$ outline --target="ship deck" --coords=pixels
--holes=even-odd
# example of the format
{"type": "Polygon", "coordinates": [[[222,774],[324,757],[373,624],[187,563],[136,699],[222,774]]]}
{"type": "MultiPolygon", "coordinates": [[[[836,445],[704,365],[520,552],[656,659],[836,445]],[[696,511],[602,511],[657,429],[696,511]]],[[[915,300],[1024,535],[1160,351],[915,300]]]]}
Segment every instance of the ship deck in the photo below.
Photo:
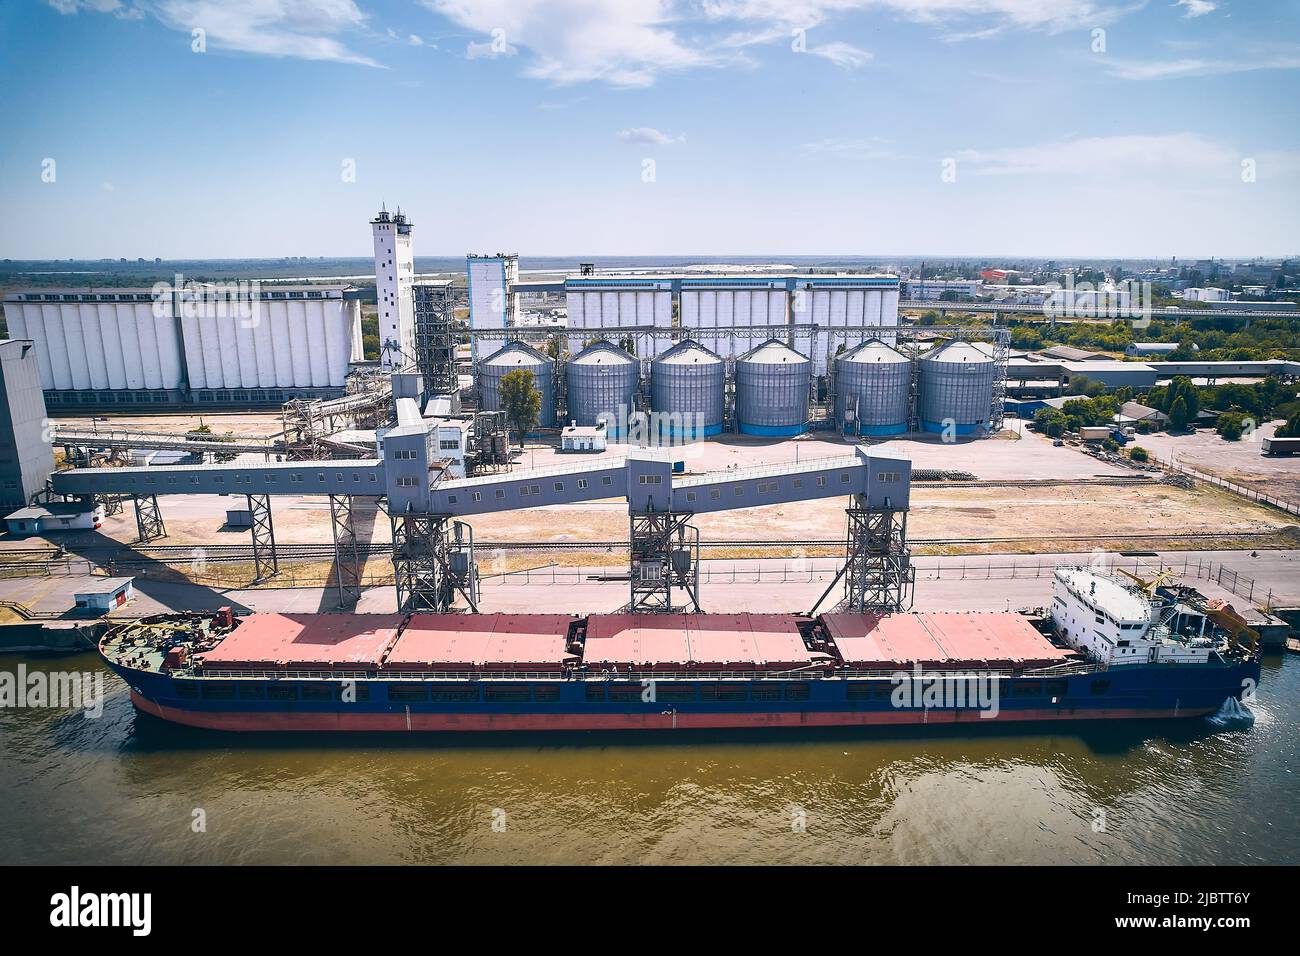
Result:
{"type": "Polygon", "coordinates": [[[204,665],[230,670],[292,668],[296,669],[331,668],[360,669],[379,666],[384,654],[397,640],[403,616],[394,614],[291,614],[257,613],[248,616],[214,648],[201,654],[204,665]]]}
{"type": "Polygon", "coordinates": [[[418,614],[412,616],[383,662],[385,669],[399,671],[483,670],[518,671],[559,671],[568,663],[576,662],[578,656],[567,651],[568,634],[575,619],[566,615],[450,614],[418,614]]]}
{"type": "Polygon", "coordinates": [[[792,615],[745,614],[731,615],[703,614],[641,614],[637,615],[594,615],[589,618],[582,662],[589,668],[600,669],[681,670],[691,668],[706,670],[791,670],[830,660],[826,655],[810,653],[798,629],[798,619],[792,615]]]}
{"type": "Polygon", "coordinates": [[[657,677],[727,675],[812,677],[832,670],[843,676],[871,676],[919,666],[939,670],[984,669],[1011,672],[1081,663],[1078,655],[1043,636],[1019,613],[975,613],[825,614],[816,622],[800,616],[777,614],[603,614],[584,618],[537,614],[255,614],[242,618],[228,634],[212,634],[200,615],[179,623],[127,625],[105,637],[101,650],[112,660],[149,671],[161,670],[166,648],[203,637],[184,669],[203,676],[386,674],[402,678],[476,676],[594,677],[639,674],[657,677]]]}
{"type": "Polygon", "coordinates": [[[1077,659],[1078,655],[1051,642],[1019,614],[998,612],[951,612],[878,615],[831,613],[822,616],[822,621],[847,667],[869,670],[909,667],[915,664],[935,669],[980,668],[1008,669],[1046,667],[1077,659]]]}

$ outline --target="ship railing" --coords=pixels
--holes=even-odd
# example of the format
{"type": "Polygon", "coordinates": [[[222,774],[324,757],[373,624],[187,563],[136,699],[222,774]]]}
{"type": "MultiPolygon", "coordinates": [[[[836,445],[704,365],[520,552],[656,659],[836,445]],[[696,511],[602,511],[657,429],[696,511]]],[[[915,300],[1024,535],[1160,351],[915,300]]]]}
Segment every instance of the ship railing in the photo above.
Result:
{"type": "MultiPolygon", "coordinates": [[[[203,668],[203,678],[323,680],[376,679],[395,681],[444,680],[509,682],[524,681],[634,682],[652,680],[728,681],[733,680],[825,680],[859,678],[911,678],[917,674],[911,667],[883,668],[844,668],[829,670],[824,667],[791,670],[602,670],[493,671],[479,670],[319,670],[311,669],[265,670],[203,668]]],[[[922,678],[985,676],[1012,677],[1045,677],[1079,675],[1106,670],[1103,665],[1091,663],[1068,663],[1041,668],[993,668],[974,666],[948,669],[922,668],[920,674],[922,678]]]]}

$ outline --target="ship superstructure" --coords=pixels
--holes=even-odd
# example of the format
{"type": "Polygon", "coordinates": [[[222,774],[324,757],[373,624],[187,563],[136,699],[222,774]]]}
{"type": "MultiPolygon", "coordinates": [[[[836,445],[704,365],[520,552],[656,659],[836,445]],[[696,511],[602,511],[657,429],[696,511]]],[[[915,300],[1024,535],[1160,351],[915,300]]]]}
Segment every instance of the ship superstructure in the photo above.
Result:
{"type": "Polygon", "coordinates": [[[1180,612],[1178,604],[1119,576],[1088,568],[1062,567],[1055,570],[1051,615],[1056,633],[1072,647],[1083,653],[1092,661],[1110,666],[1142,664],[1207,664],[1223,642],[1207,632],[1205,617],[1198,634],[1171,627],[1171,623],[1180,612]]]}

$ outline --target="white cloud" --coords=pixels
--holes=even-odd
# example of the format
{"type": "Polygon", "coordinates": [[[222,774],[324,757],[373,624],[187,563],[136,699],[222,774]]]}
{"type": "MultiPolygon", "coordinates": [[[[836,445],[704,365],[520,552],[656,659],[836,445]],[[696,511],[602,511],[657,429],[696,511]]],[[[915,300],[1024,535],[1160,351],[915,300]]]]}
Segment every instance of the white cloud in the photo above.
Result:
{"type": "Polygon", "coordinates": [[[828,155],[840,155],[858,159],[880,159],[891,158],[896,155],[890,147],[892,141],[881,137],[873,137],[865,139],[850,139],[828,138],[800,144],[799,151],[807,155],[823,154],[828,155]]]}
{"type": "Polygon", "coordinates": [[[851,70],[858,69],[872,59],[872,54],[847,43],[838,41],[812,47],[807,51],[814,55],[826,58],[839,67],[851,70]]]}
{"type": "Polygon", "coordinates": [[[365,16],[352,0],[135,0],[129,8],[119,0],[47,0],[60,13],[74,14],[80,11],[107,12],[123,17],[153,16],[169,28],[188,33],[197,28],[204,30],[208,47],[269,56],[334,61],[379,67],[375,61],[353,51],[335,37],[364,28],[365,16]]]}
{"type": "Polygon", "coordinates": [[[839,13],[878,10],[918,23],[942,25],[982,21],[973,35],[985,34],[994,29],[1044,30],[1053,33],[1083,26],[1101,26],[1113,21],[1141,3],[1128,6],[1094,0],[788,0],[702,0],[706,17],[717,20],[755,20],[776,22],[809,29],[839,13]]]}
{"type": "Polygon", "coordinates": [[[414,34],[408,35],[408,43],[413,46],[425,46],[425,41],[419,36],[414,34]]]}
{"type": "Polygon", "coordinates": [[[1260,51],[1255,55],[1248,58],[1216,59],[1190,57],[1172,60],[1151,60],[1139,61],[1105,57],[1104,67],[1117,78],[1132,80],[1154,80],[1187,77],[1207,76],[1268,70],[1287,70],[1300,69],[1300,47],[1289,50],[1260,51]]]}
{"type": "Polygon", "coordinates": [[[1213,12],[1217,7],[1217,3],[1210,0],[1176,0],[1175,6],[1184,8],[1184,18],[1196,18],[1213,12]]]}
{"type": "Polygon", "coordinates": [[[686,141],[684,135],[671,136],[651,127],[627,128],[615,134],[617,139],[625,143],[664,146],[686,141]]]}
{"type": "Polygon", "coordinates": [[[1027,175],[1055,175],[1077,177],[1102,177],[1112,180],[1154,175],[1164,179],[1179,172],[1237,177],[1241,159],[1247,154],[1222,142],[1191,133],[1150,135],[1125,135],[1064,139],[1035,145],[987,150],[966,150],[955,153],[959,172],[965,167],[982,176],[1027,175]]]}
{"type": "Polygon", "coordinates": [[[501,42],[530,53],[524,74],[560,85],[595,81],[622,87],[647,87],[662,74],[704,67],[753,64],[743,51],[760,45],[790,43],[793,30],[809,30],[807,50],[845,69],[859,69],[872,55],[835,34],[827,21],[853,14],[877,13],[944,28],[946,39],[985,37],[1014,28],[1055,33],[1074,28],[1104,26],[1145,1],[1129,0],[1129,7],[1105,0],[419,0],[425,7],[479,36],[465,51],[472,58],[505,55],[501,42]],[[497,36],[495,49],[482,40],[497,36]]]}
{"type": "MultiPolygon", "coordinates": [[[[669,0],[420,0],[423,4],[459,26],[494,39],[499,54],[502,42],[513,48],[526,47],[533,55],[524,74],[561,85],[598,80],[619,87],[651,86],[659,73],[718,64],[720,57],[681,40],[672,28],[673,12],[669,0]]],[[[490,51],[492,43],[472,43],[466,54],[479,57],[490,51]]]]}
{"type": "Polygon", "coordinates": [[[60,13],[66,15],[76,14],[81,10],[104,13],[113,13],[119,16],[129,17],[135,15],[136,11],[127,7],[119,0],[47,0],[48,5],[60,13]]]}

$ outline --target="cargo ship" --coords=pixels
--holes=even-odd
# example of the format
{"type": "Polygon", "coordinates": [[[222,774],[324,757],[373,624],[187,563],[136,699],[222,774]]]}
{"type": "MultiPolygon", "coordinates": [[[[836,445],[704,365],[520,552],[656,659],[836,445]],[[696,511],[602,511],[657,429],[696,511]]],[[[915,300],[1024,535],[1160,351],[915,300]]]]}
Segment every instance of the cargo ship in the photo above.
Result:
{"type": "Polygon", "coordinates": [[[1228,700],[1249,700],[1261,674],[1257,651],[1239,642],[1239,634],[1195,610],[1084,568],[1055,571],[1052,613],[1037,620],[1015,612],[764,614],[595,614],[584,617],[541,614],[375,614],[175,613],[116,624],[99,643],[104,660],[128,685],[138,712],[187,726],[232,731],[511,731],[798,727],[1193,717],[1217,712],[1228,700]]]}

